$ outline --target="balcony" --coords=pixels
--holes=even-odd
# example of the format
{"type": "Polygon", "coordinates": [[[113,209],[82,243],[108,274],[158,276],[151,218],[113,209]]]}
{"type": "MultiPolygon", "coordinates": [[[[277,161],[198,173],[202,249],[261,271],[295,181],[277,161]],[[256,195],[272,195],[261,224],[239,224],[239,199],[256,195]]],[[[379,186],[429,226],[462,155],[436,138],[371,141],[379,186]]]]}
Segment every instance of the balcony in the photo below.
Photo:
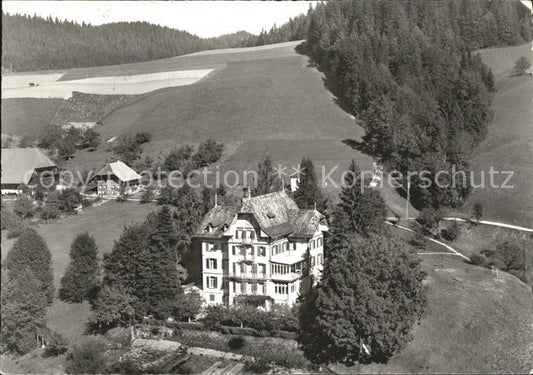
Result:
{"type": "Polygon", "coordinates": [[[228,275],[229,277],[243,279],[263,280],[267,280],[267,276],[265,273],[261,273],[241,272],[229,272],[228,275]]]}
{"type": "Polygon", "coordinates": [[[252,245],[253,244],[255,240],[252,238],[239,238],[241,239],[236,239],[235,242],[239,242],[239,243],[252,245]]]}
{"type": "Polygon", "coordinates": [[[273,280],[286,281],[293,281],[298,279],[302,277],[302,273],[300,272],[290,272],[292,273],[280,274],[271,274],[271,277],[269,277],[273,280]]]}

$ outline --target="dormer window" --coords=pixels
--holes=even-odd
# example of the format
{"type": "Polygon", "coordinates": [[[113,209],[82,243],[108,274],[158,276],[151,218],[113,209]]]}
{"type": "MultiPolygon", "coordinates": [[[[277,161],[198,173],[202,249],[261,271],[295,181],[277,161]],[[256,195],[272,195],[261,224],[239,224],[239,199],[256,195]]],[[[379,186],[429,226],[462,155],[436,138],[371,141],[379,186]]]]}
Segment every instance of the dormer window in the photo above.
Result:
{"type": "Polygon", "coordinates": [[[213,228],[211,224],[208,224],[206,228],[206,230],[208,233],[212,233],[213,232],[213,228]]]}
{"type": "Polygon", "coordinates": [[[276,217],[276,215],[272,212],[268,212],[267,215],[268,218],[272,219],[276,217]]]}

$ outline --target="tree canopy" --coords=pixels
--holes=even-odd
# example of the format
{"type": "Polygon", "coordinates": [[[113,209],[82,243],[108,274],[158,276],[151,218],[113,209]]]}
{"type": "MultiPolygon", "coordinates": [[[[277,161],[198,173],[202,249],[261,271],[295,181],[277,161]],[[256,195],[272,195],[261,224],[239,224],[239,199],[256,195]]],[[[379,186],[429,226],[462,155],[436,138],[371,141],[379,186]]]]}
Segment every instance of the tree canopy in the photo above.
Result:
{"type": "Polygon", "coordinates": [[[94,238],[87,233],[82,233],[75,238],[71,246],[70,255],[70,262],[60,283],[59,294],[59,298],[68,302],[78,303],[84,300],[94,298],[99,285],[99,266],[97,256],[97,247],[94,238]]]}
{"type": "MultiPolygon", "coordinates": [[[[420,266],[420,260],[413,249],[400,240],[383,236],[359,237],[351,236],[335,241],[328,240],[328,253],[321,281],[305,298],[300,310],[300,328],[297,339],[308,359],[317,364],[339,362],[350,365],[357,361],[385,361],[408,341],[410,328],[422,316],[425,306],[425,297],[422,282],[424,274],[420,266]]],[[[333,232],[331,237],[337,236],[333,232]]]]}
{"type": "Polygon", "coordinates": [[[27,268],[30,270],[35,278],[39,283],[39,290],[49,305],[53,302],[55,288],[53,282],[53,277],[51,265],[51,255],[46,243],[42,237],[32,228],[27,228],[21,234],[7,255],[5,261],[5,265],[8,272],[12,275],[20,274],[27,268]]]}

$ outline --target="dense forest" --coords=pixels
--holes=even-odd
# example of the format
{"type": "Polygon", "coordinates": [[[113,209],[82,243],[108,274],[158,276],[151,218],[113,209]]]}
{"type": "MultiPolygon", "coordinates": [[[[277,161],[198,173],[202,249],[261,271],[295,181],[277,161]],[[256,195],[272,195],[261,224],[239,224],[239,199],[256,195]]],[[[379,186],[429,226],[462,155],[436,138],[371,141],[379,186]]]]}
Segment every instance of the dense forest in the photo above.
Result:
{"type": "MultiPolygon", "coordinates": [[[[453,172],[452,165],[459,171],[468,171],[470,153],[485,136],[492,115],[490,107],[495,88],[493,74],[472,51],[481,47],[514,45],[531,40],[531,18],[519,1],[498,0],[486,1],[465,0],[461,1],[341,1],[318,5],[310,17],[306,49],[326,73],[330,86],[344,108],[358,118],[367,132],[363,143],[353,145],[367,150],[389,168],[401,171],[430,171],[423,176],[434,181],[436,173],[441,170],[453,172]]],[[[463,185],[462,175],[457,175],[457,186],[446,188],[429,187],[418,177],[410,178],[412,202],[418,207],[460,206],[471,190],[469,178],[463,185]]],[[[444,176],[438,179],[443,184],[452,182],[444,176]]],[[[402,182],[406,186],[408,180],[404,178],[402,182]]]]}
{"type": "Polygon", "coordinates": [[[211,49],[245,47],[304,39],[307,31],[307,16],[303,15],[296,17],[280,27],[274,26],[271,30],[261,32],[259,36],[243,31],[212,38],[202,38],[184,31],[159,26],[143,22],[124,22],[107,24],[96,26],[49,18],[45,19],[35,16],[13,15],[2,13],[2,71],[26,71],[108,65],[128,63],[166,58],[211,49]]]}

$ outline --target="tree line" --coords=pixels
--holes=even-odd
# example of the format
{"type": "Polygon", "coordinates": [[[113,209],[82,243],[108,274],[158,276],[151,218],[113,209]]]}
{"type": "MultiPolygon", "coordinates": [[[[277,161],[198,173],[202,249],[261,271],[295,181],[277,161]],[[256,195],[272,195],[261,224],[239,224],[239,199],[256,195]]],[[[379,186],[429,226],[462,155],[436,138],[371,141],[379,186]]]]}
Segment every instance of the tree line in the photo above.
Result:
{"type": "MultiPolygon", "coordinates": [[[[355,116],[365,129],[364,142],[356,145],[372,154],[388,167],[403,172],[428,170],[430,178],[434,183],[437,170],[452,171],[452,164],[459,171],[469,172],[469,154],[487,133],[487,125],[492,116],[490,106],[495,87],[492,72],[473,51],[477,48],[518,44],[531,39],[531,19],[518,1],[461,1],[404,1],[400,2],[342,1],[319,4],[310,16],[306,47],[307,51],[326,73],[329,85],[337,96],[340,105],[355,116]]],[[[433,183],[429,189],[421,188],[419,176],[411,179],[413,204],[417,207],[460,206],[470,192],[470,180],[457,181],[457,187],[439,188],[433,183]]],[[[407,182],[405,178],[402,182],[406,188],[407,182]]]]}
{"type": "Polygon", "coordinates": [[[49,17],[45,18],[34,16],[2,13],[3,36],[2,41],[2,71],[25,71],[111,65],[153,60],[177,56],[204,50],[240,47],[247,47],[303,39],[307,30],[307,16],[300,16],[279,27],[275,26],[268,31],[262,31],[259,36],[243,31],[210,38],[201,38],[188,32],[155,25],[145,22],[123,22],[106,24],[97,26],[49,17]]]}

